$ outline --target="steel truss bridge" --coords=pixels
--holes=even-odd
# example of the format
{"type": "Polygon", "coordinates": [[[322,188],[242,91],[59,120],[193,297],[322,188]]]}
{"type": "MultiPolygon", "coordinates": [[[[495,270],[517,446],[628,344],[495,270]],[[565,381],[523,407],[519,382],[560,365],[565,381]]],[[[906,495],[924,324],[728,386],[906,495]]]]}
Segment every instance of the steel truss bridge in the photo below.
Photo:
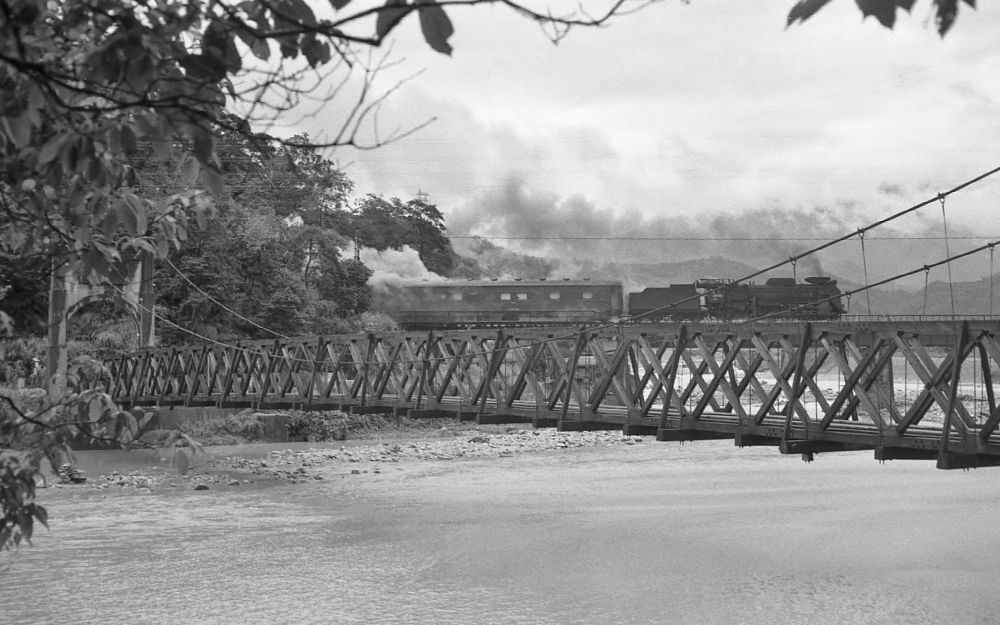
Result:
{"type": "Polygon", "coordinates": [[[448,416],[484,424],[523,423],[566,430],[622,429],[625,434],[655,434],[659,441],[734,439],[737,446],[772,446],[810,461],[816,453],[873,449],[875,460],[930,459],[943,469],[1000,466],[1000,409],[993,374],[1000,371],[1000,320],[981,320],[659,324],[625,325],[599,329],[512,328],[303,337],[226,346],[207,344],[195,348],[149,349],[109,362],[108,392],[124,406],[201,406],[274,408],[404,414],[414,418],[448,416]]]}

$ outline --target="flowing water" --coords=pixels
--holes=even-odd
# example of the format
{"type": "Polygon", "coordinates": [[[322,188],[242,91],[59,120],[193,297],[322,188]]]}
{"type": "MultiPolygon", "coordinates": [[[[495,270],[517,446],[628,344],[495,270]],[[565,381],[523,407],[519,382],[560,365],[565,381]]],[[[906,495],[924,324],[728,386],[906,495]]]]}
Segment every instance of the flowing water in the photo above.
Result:
{"type": "Polygon", "coordinates": [[[824,623],[990,624],[1000,622],[1000,469],[941,473],[930,463],[875,463],[868,452],[821,456],[810,465],[768,449],[736,450],[729,441],[684,445],[655,443],[521,455],[491,460],[404,463],[383,466],[381,474],[348,475],[354,466],[330,465],[325,481],[192,491],[187,486],[150,493],[121,493],[69,488],[44,490],[41,498],[52,516],[51,531],[40,530],[32,546],[0,559],[0,623],[346,623],[455,624],[824,623]]]}

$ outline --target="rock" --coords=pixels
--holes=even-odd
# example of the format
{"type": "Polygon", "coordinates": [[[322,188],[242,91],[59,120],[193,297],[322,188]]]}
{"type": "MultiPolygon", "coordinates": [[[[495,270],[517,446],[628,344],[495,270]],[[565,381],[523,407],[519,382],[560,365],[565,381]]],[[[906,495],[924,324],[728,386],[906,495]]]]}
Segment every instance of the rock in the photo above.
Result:
{"type": "Polygon", "coordinates": [[[351,474],[354,475],[360,475],[361,473],[361,471],[357,469],[352,469],[351,474]]]}
{"type": "Polygon", "coordinates": [[[194,490],[198,491],[209,490],[209,486],[208,486],[204,484],[196,484],[198,485],[194,486],[194,490]]]}
{"type": "Polygon", "coordinates": [[[235,480],[235,479],[228,482],[227,481],[227,486],[239,486],[240,484],[239,480],[235,480]]]}

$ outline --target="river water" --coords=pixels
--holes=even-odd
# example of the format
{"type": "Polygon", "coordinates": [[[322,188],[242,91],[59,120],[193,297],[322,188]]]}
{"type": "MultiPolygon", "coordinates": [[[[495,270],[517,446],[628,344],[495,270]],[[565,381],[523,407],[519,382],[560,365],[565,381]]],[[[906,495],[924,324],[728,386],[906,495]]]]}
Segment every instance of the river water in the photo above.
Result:
{"type": "Polygon", "coordinates": [[[456,624],[825,623],[1000,624],[1000,469],[942,473],[930,463],[876,463],[869,452],[822,455],[811,465],[768,449],[736,449],[722,440],[682,445],[651,442],[636,445],[555,451],[486,460],[403,462],[372,473],[374,465],[329,465],[324,481],[191,490],[189,485],[150,493],[124,493],[77,488],[45,489],[40,498],[50,508],[51,530],[37,533],[33,546],[0,559],[0,623],[315,623],[456,624]],[[371,472],[350,476],[355,467],[371,472]]]}

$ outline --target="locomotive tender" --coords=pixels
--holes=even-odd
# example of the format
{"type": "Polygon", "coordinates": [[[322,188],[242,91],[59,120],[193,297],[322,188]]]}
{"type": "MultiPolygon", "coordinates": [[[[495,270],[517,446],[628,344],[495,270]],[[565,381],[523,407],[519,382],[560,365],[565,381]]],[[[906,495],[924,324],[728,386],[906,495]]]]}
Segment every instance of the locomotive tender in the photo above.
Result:
{"type": "Polygon", "coordinates": [[[806,319],[837,319],[845,312],[835,280],[827,277],[809,277],[803,285],[792,278],[770,278],[763,285],[735,283],[722,279],[703,279],[691,284],[677,284],[625,294],[621,283],[589,280],[480,280],[412,283],[400,287],[396,298],[380,307],[406,329],[421,329],[497,326],[578,325],[605,323],[634,317],[635,322],[722,320],[750,319],[768,315],[806,319]]]}

